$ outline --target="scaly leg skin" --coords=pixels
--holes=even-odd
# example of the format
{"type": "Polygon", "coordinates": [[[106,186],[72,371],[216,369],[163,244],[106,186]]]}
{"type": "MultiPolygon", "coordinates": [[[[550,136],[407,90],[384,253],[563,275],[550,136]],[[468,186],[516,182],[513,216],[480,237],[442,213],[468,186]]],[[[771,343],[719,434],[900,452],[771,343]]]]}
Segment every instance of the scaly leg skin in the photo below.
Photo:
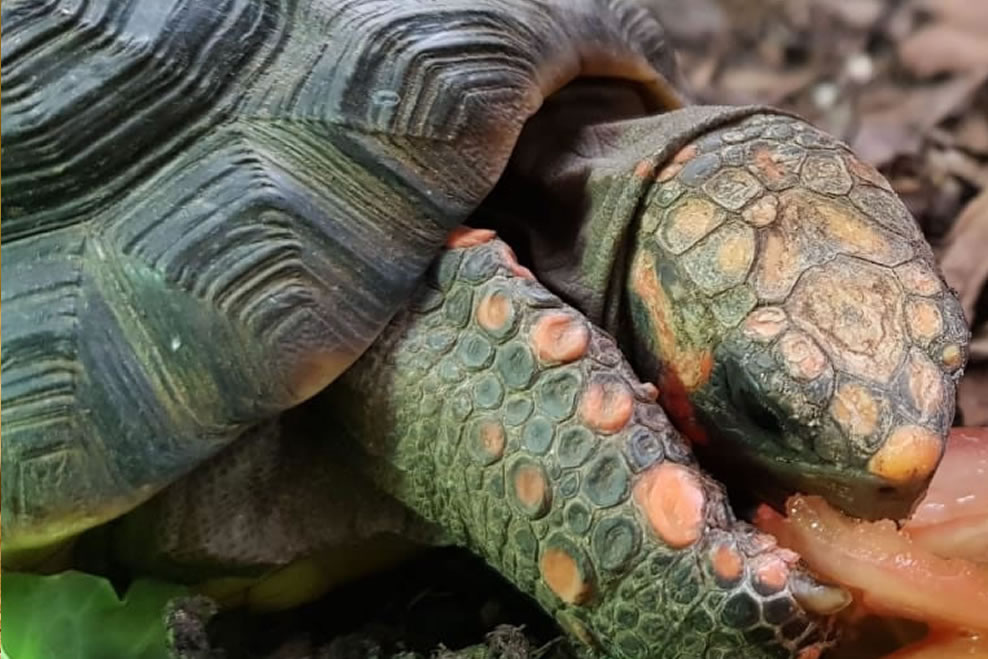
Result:
{"type": "Polygon", "coordinates": [[[349,434],[365,446],[373,480],[424,517],[443,527],[455,541],[478,553],[519,587],[536,598],[587,651],[618,657],[814,657],[833,640],[830,614],[848,602],[845,590],[820,584],[805,572],[794,553],[777,547],[773,539],[734,519],[722,488],[700,470],[685,441],[676,433],[655,401],[656,388],[639,382],[611,339],[537,283],[490,231],[464,230],[456,234],[409,309],[397,317],[374,346],[326,395],[349,434]]]}

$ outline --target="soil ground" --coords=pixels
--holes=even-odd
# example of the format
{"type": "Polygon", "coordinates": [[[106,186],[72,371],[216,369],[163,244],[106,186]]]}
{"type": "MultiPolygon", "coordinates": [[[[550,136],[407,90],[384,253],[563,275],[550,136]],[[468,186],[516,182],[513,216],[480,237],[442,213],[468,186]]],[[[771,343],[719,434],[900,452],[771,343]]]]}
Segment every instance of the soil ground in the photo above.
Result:
{"type": "MultiPolygon", "coordinates": [[[[647,0],[661,14],[698,103],[768,103],[795,111],[847,142],[864,158],[879,167],[915,215],[936,250],[949,283],[959,292],[974,331],[970,364],[959,394],[958,423],[988,426],[988,82],[988,5],[979,0],[647,0]]],[[[242,619],[222,615],[209,626],[214,641],[229,648],[225,656],[273,659],[331,659],[442,654],[482,642],[491,648],[490,656],[516,659],[547,656],[558,651],[552,640],[558,636],[551,622],[479,561],[457,551],[443,549],[396,570],[347,587],[300,611],[252,620],[246,637],[242,619]]],[[[187,635],[194,646],[195,615],[187,635]]]]}

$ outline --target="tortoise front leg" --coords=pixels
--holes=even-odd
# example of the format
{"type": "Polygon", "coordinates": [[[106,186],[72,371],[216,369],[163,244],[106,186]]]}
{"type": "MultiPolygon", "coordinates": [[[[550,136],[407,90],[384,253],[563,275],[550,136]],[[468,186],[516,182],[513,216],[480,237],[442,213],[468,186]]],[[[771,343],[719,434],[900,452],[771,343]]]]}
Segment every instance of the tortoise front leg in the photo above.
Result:
{"type": "Polygon", "coordinates": [[[348,432],[369,452],[368,469],[376,483],[481,556],[543,605],[584,646],[619,657],[788,656],[829,645],[833,628],[827,616],[847,602],[845,591],[816,583],[791,552],[776,547],[774,539],[735,519],[721,487],[700,470],[685,441],[676,433],[655,401],[657,390],[639,382],[611,339],[532,279],[491,231],[459,231],[409,309],[398,316],[368,353],[328,391],[328,400],[348,432]]]}

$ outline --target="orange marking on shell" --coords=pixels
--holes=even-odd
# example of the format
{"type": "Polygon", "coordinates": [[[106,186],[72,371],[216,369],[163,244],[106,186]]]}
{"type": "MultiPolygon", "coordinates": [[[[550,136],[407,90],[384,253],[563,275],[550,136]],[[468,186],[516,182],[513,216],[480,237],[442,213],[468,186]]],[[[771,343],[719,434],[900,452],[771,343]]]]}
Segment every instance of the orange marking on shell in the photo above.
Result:
{"type": "Polygon", "coordinates": [[[515,474],[514,485],[516,497],[526,507],[534,510],[539,508],[545,500],[548,485],[541,471],[533,465],[525,465],[518,468],[515,474]]]}
{"type": "Polygon", "coordinates": [[[544,362],[555,362],[566,363],[574,361],[584,356],[588,350],[590,339],[590,331],[584,322],[570,314],[563,312],[551,312],[543,315],[537,322],[532,332],[532,341],[533,347],[539,359],[544,362]]]}
{"type": "Polygon", "coordinates": [[[531,280],[535,279],[533,273],[526,267],[520,264],[515,253],[511,247],[506,244],[502,244],[502,253],[505,260],[505,264],[515,276],[531,280]]]}
{"type": "Polygon", "coordinates": [[[592,592],[591,584],[583,576],[576,560],[562,549],[550,548],[544,552],[540,561],[540,568],[543,579],[552,591],[564,602],[571,604],[580,604],[588,600],[592,592]]]}
{"type": "Polygon", "coordinates": [[[459,226],[452,230],[446,240],[446,247],[453,249],[474,247],[486,243],[495,238],[496,234],[493,230],[485,229],[478,229],[465,226],[459,226]]]}
{"type": "Polygon", "coordinates": [[[868,463],[869,471],[895,484],[903,484],[923,480],[932,474],[938,463],[942,453],[943,443],[940,436],[929,429],[918,426],[902,426],[894,431],[886,440],[884,444],[868,463]]]}
{"type": "Polygon", "coordinates": [[[696,145],[691,143],[678,151],[673,157],[672,162],[676,164],[683,164],[695,157],[697,154],[698,149],[696,145]]]}
{"type": "Polygon", "coordinates": [[[634,400],[630,390],[622,383],[608,380],[601,382],[593,382],[581,398],[580,409],[580,415],[582,419],[588,426],[601,432],[610,434],[618,431],[625,427],[630,420],[633,412],[634,400]]]}
{"type": "Polygon", "coordinates": [[[693,544],[699,539],[703,528],[705,496],[696,474],[686,467],[666,461],[647,470],[634,487],[634,499],[645,515],[657,536],[671,548],[684,548],[693,544]]]}
{"type": "Polygon", "coordinates": [[[753,571],[755,580],[759,583],[766,592],[777,592],[782,590],[785,586],[788,580],[789,574],[789,567],[783,560],[772,554],[764,554],[754,559],[753,571]]]}
{"type": "Polygon", "coordinates": [[[759,342],[767,342],[773,340],[788,327],[788,319],[783,309],[776,307],[764,307],[751,312],[744,321],[743,329],[747,336],[759,342]]]}
{"type": "Polygon", "coordinates": [[[845,384],[838,389],[831,405],[831,413],[838,425],[849,434],[857,436],[867,436],[875,432],[879,421],[880,407],[877,401],[867,389],[857,384],[845,384]]]}
{"type": "Polygon", "coordinates": [[[511,318],[512,306],[510,299],[503,292],[493,292],[483,298],[477,306],[476,317],[478,324],[487,330],[496,331],[505,327],[511,318]]]}
{"type": "Polygon", "coordinates": [[[811,338],[801,332],[793,330],[786,333],[780,341],[779,348],[784,358],[788,372],[795,378],[808,381],[815,379],[823,374],[828,364],[827,358],[811,338]]]}
{"type": "Polygon", "coordinates": [[[743,219],[752,226],[759,227],[766,226],[775,221],[778,215],[778,198],[774,195],[769,194],[762,197],[749,207],[742,212],[743,219]]]}
{"type": "Polygon", "coordinates": [[[484,452],[485,451],[491,458],[498,459],[503,456],[505,445],[505,436],[504,431],[500,424],[496,421],[486,421],[480,428],[480,436],[484,452]]]}
{"type": "Polygon", "coordinates": [[[729,545],[723,544],[716,547],[711,554],[711,565],[716,576],[722,581],[729,584],[737,582],[740,578],[743,572],[743,557],[735,548],[729,545]]]}
{"type": "Polygon", "coordinates": [[[933,302],[923,299],[910,299],[906,305],[906,315],[912,337],[918,341],[926,343],[935,338],[943,331],[943,320],[939,309],[933,302]]]}
{"type": "Polygon", "coordinates": [[[657,175],[656,178],[658,182],[665,182],[676,176],[681,170],[683,166],[681,164],[673,163],[662,168],[657,175]]]}

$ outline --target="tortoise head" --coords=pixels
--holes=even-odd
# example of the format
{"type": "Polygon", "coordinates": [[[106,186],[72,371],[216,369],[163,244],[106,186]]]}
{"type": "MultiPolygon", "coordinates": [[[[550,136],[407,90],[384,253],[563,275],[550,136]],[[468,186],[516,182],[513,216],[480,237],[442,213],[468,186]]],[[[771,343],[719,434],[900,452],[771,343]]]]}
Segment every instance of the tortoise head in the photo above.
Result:
{"type": "Polygon", "coordinates": [[[801,121],[782,116],[757,115],[697,138],[658,170],[644,204],[628,282],[630,316],[638,369],[656,369],[664,406],[722,478],[743,477],[745,488],[774,503],[792,491],[821,494],[837,507],[862,518],[904,518],[924,491],[939,461],[954,411],[954,386],[966,358],[968,333],[957,298],[942,280],[917,224],[880,174],[856,158],[845,146],[801,121]]]}

